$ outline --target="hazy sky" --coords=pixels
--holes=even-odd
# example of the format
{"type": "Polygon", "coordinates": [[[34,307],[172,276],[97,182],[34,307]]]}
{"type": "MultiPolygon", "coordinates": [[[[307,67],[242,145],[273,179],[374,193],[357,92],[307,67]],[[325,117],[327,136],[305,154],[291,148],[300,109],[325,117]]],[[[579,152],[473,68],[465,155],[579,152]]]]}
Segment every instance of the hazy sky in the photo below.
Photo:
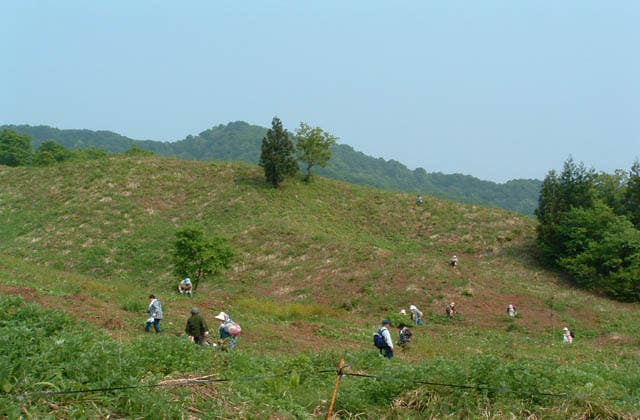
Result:
{"type": "Polygon", "coordinates": [[[398,160],[411,168],[422,167],[429,172],[462,173],[500,182],[515,178],[543,178],[549,169],[558,169],[569,155],[602,172],[629,168],[640,152],[640,0],[495,1],[371,1],[326,0],[316,1],[131,1],[3,0],[0,4],[0,123],[51,125],[60,128],[107,129],[136,139],[177,140],[222,123],[239,120],[268,127],[275,114],[293,131],[301,121],[320,126],[340,137],[340,141],[372,156],[398,160]]]}

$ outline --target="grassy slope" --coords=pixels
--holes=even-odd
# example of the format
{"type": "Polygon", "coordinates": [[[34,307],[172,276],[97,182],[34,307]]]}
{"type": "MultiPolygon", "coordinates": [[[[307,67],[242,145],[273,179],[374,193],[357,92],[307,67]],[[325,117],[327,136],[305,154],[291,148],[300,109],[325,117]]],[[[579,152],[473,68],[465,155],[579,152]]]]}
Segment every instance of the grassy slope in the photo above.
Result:
{"type": "MultiPolygon", "coordinates": [[[[191,302],[175,296],[169,255],[175,229],[193,220],[202,224],[209,233],[225,235],[240,253],[234,267],[222,278],[202,285],[194,300],[212,320],[213,312],[227,309],[246,329],[241,344],[248,353],[292,356],[321,351],[336,351],[336,342],[356,360],[371,351],[370,335],[380,319],[416,303],[428,316],[427,328],[417,330],[416,345],[397,359],[422,364],[425,358],[472,369],[477,357],[491,356],[505,362],[531,364],[536,369],[570,369],[596,372],[604,362],[613,374],[640,368],[637,338],[640,330],[638,305],[618,304],[568,287],[560,278],[538,266],[531,257],[534,221],[500,210],[459,204],[427,197],[423,207],[415,207],[412,195],[375,190],[319,178],[309,185],[291,179],[277,192],[264,183],[260,169],[252,165],[179,161],[170,159],[114,157],[100,161],[46,168],[0,168],[0,294],[22,294],[44,306],[62,309],[126,342],[138,336],[149,291],[161,296],[168,315],[165,325],[168,332],[180,334],[191,302]],[[577,329],[580,344],[567,349],[559,344],[561,327],[567,324],[577,329]],[[441,317],[446,301],[456,300],[462,314],[452,323],[441,317]],[[503,317],[506,304],[515,302],[523,316],[514,322],[503,317]],[[445,262],[454,252],[461,260],[460,270],[451,270],[445,262]]],[[[566,384],[586,394],[585,384],[566,384]]],[[[623,385],[607,392],[629,393],[623,385]]],[[[634,411],[633,405],[622,405],[622,411],[634,411]]],[[[352,402],[345,410],[361,408],[352,402]]]]}

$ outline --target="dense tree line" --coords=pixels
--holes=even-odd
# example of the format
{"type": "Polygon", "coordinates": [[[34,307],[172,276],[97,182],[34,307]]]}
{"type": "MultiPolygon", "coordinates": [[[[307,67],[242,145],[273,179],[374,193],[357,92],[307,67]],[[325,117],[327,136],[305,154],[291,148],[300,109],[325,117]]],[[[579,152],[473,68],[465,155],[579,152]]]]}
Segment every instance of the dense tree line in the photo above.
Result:
{"type": "MultiPolygon", "coordinates": [[[[533,216],[541,184],[540,180],[527,179],[513,180],[501,184],[481,180],[469,175],[428,172],[421,168],[412,170],[397,161],[371,157],[345,144],[334,144],[329,148],[331,156],[325,167],[314,167],[314,172],[320,175],[361,185],[415,193],[427,194],[442,198],[468,203],[499,207],[533,216]]],[[[141,141],[128,138],[109,131],[75,130],[62,130],[46,126],[13,125],[0,127],[8,128],[31,137],[35,148],[47,140],[52,140],[69,149],[88,148],[102,148],[111,153],[123,153],[135,145],[163,156],[172,156],[185,159],[206,160],[241,161],[258,164],[261,153],[261,140],[266,136],[267,128],[238,121],[217,126],[175,142],[141,141]]]]}
{"type": "Polygon", "coordinates": [[[640,163],[636,160],[628,173],[619,169],[613,174],[597,173],[592,169],[586,169],[582,163],[578,164],[570,158],[565,163],[561,174],[551,170],[543,181],[536,213],[539,223],[537,234],[537,243],[544,259],[568,273],[575,283],[583,287],[603,292],[617,299],[628,301],[640,301],[640,163]]]}
{"type": "MultiPolygon", "coordinates": [[[[40,143],[38,147],[34,150],[32,146],[32,140],[30,136],[22,134],[10,129],[5,129],[0,132],[0,165],[13,166],[45,166],[70,160],[86,160],[102,158],[109,154],[106,150],[95,147],[82,148],[71,150],[53,140],[48,140],[40,143]]],[[[147,155],[153,153],[141,148],[135,144],[123,153],[130,155],[147,155]]]]}

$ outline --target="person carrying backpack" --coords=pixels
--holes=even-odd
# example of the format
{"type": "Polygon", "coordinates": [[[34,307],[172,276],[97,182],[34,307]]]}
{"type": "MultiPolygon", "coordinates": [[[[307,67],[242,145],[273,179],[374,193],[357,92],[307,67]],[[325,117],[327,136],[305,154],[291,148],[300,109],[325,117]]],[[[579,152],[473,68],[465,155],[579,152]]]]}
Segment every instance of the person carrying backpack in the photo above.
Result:
{"type": "Polygon", "coordinates": [[[221,312],[214,318],[222,321],[219,328],[219,333],[220,339],[228,344],[229,351],[233,351],[236,347],[237,339],[241,331],[240,325],[234,322],[226,312],[221,312]]]}
{"type": "Polygon", "coordinates": [[[414,305],[410,305],[411,317],[415,325],[421,325],[425,324],[422,318],[423,317],[423,313],[414,305]]]}
{"type": "Polygon", "coordinates": [[[404,347],[407,343],[411,342],[412,337],[412,333],[407,326],[403,323],[402,323],[398,325],[399,333],[399,340],[398,345],[404,347]]]}
{"type": "Polygon", "coordinates": [[[379,349],[381,354],[382,354],[384,350],[384,357],[391,359],[393,356],[393,341],[389,329],[390,325],[390,321],[386,319],[382,321],[382,327],[374,335],[374,345],[379,349]]]}

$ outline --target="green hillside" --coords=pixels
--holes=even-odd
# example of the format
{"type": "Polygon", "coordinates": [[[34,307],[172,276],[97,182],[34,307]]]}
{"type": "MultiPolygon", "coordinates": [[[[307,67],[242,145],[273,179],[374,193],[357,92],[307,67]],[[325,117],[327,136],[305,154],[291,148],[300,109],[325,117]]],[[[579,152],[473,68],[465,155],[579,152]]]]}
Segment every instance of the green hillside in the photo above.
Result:
{"type": "MultiPolygon", "coordinates": [[[[361,185],[408,192],[426,194],[463,202],[503,208],[531,216],[536,207],[541,184],[540,180],[512,180],[502,184],[484,181],[468,175],[455,174],[427,173],[422,167],[412,171],[397,161],[370,157],[345,144],[339,144],[332,147],[332,157],[326,168],[318,168],[317,173],[324,176],[361,185]]],[[[9,128],[32,137],[35,147],[47,140],[52,139],[68,148],[100,147],[115,153],[122,153],[135,144],[164,156],[173,156],[195,160],[240,161],[257,164],[259,160],[261,140],[267,132],[266,128],[238,121],[208,129],[195,136],[188,136],[182,140],[169,143],[146,140],[138,141],[107,131],[75,130],[61,130],[46,126],[13,125],[0,127],[9,128]]]]}
{"type": "Polygon", "coordinates": [[[290,179],[278,191],[266,184],[260,167],[241,163],[205,162],[163,158],[114,156],[104,159],[45,167],[0,167],[0,384],[0,417],[80,417],[309,418],[326,415],[336,376],[332,373],[341,357],[347,359],[347,373],[379,377],[344,376],[335,407],[340,418],[510,417],[563,418],[630,418],[640,415],[639,305],[618,303],[569,287],[561,278],[539,266],[533,256],[535,229],[533,220],[507,211],[426,197],[424,206],[414,205],[414,195],[367,188],[320,177],[312,184],[290,179]],[[201,285],[192,301],[177,294],[170,258],[175,230],[197,221],[209,235],[225,236],[238,255],[230,271],[201,285]],[[203,350],[184,340],[184,324],[191,306],[197,305],[215,331],[214,315],[223,309],[244,327],[236,353],[203,350]],[[388,362],[372,347],[371,336],[383,317],[402,322],[399,309],[417,305],[424,311],[427,325],[413,328],[416,342],[388,362]],[[155,293],[165,305],[164,334],[147,336],[142,330],[149,293],[155,293]],[[231,380],[187,386],[154,386],[160,382],[207,376],[231,380]],[[25,395],[34,392],[107,388],[127,387],[117,391],[62,395],[25,395]],[[577,330],[576,342],[562,346],[562,326],[577,330]],[[443,316],[446,303],[455,300],[460,312],[453,321],[443,316]],[[521,314],[515,319],[506,318],[505,307],[513,302],[521,314]],[[446,262],[455,253],[461,266],[453,270],[446,262]]]}

